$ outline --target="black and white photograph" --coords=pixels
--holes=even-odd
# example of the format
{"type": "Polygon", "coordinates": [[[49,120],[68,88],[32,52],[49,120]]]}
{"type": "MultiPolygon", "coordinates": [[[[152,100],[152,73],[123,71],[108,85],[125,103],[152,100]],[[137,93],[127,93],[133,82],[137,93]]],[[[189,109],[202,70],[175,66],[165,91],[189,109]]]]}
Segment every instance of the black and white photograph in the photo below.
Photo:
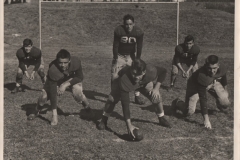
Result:
{"type": "Polygon", "coordinates": [[[237,2],[233,0],[3,0],[1,8],[1,23],[0,46],[2,53],[0,57],[1,61],[2,87],[1,94],[1,146],[0,159],[9,160],[161,160],[236,160],[240,158],[237,152],[240,142],[240,136],[238,130],[240,126],[238,117],[240,113],[238,96],[239,80],[239,72],[240,68],[237,44],[240,28],[237,24],[237,2]]]}

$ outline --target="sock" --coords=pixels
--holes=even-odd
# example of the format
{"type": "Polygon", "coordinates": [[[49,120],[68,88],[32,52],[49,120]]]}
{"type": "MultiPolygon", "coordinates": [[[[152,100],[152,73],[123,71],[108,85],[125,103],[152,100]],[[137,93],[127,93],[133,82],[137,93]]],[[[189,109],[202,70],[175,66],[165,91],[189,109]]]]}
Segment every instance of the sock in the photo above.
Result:
{"type": "Polygon", "coordinates": [[[135,92],[135,96],[140,96],[140,92],[135,92]]]}
{"type": "Polygon", "coordinates": [[[111,113],[106,113],[104,110],[103,115],[103,116],[108,117],[110,117],[111,113]]]}
{"type": "Polygon", "coordinates": [[[158,114],[157,115],[159,118],[164,116],[164,112],[158,114]]]}

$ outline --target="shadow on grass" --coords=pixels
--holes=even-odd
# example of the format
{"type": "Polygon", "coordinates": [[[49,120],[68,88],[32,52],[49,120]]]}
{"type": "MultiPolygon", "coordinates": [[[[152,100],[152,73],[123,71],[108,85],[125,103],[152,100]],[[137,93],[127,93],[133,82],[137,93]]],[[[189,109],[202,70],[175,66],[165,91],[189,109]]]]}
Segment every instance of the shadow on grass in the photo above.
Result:
{"type": "MultiPolygon", "coordinates": [[[[167,105],[163,105],[164,113],[165,115],[172,116],[174,113],[173,108],[171,106],[167,105]]],[[[143,110],[147,110],[151,112],[154,112],[155,114],[155,107],[153,103],[152,105],[150,105],[146,107],[139,107],[143,110]]]]}
{"type": "MultiPolygon", "coordinates": [[[[87,90],[83,90],[83,92],[88,99],[96,100],[102,102],[104,102],[105,104],[106,100],[98,99],[95,97],[102,97],[106,99],[108,98],[108,95],[94,91],[87,90]]],[[[67,88],[66,91],[71,92],[71,89],[69,88],[67,88]]]]}
{"type": "MultiPolygon", "coordinates": [[[[17,83],[11,82],[13,83],[8,83],[4,84],[4,88],[9,89],[7,90],[11,91],[15,88],[16,84],[17,83]]],[[[39,89],[33,89],[29,87],[24,84],[22,85],[23,91],[27,90],[38,91],[42,91],[39,89]]]]}
{"type": "MultiPolygon", "coordinates": [[[[36,112],[36,108],[37,104],[36,103],[32,103],[30,104],[26,104],[21,106],[21,109],[25,111],[26,111],[26,116],[29,116],[31,114],[35,114],[36,112]]],[[[48,111],[52,111],[51,106],[47,104],[45,104],[45,105],[38,109],[40,109],[39,115],[36,117],[39,118],[49,123],[51,122],[51,121],[40,115],[48,114],[47,113],[48,111]]],[[[79,113],[72,113],[64,112],[59,108],[57,108],[57,111],[58,115],[62,115],[66,117],[66,116],[75,115],[79,115],[79,113]]]]}
{"type": "Polygon", "coordinates": [[[107,127],[106,126],[106,130],[112,133],[118,137],[119,138],[125,141],[134,142],[139,142],[135,140],[133,140],[133,138],[128,134],[122,134],[122,135],[112,130],[111,128],[107,127]]]}
{"type": "Polygon", "coordinates": [[[106,100],[97,99],[96,97],[102,97],[106,99],[108,98],[108,95],[94,91],[87,90],[83,90],[83,92],[87,98],[94,100],[97,100],[102,102],[106,102],[106,100]]]}

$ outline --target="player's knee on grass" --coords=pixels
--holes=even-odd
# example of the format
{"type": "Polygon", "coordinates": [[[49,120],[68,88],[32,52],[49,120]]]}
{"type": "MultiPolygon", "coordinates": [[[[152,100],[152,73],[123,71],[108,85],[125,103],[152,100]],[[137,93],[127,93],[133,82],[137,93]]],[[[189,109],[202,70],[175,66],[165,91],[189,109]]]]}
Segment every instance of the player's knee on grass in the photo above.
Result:
{"type": "Polygon", "coordinates": [[[217,101],[217,107],[219,108],[220,106],[221,109],[225,109],[229,108],[229,107],[231,104],[228,98],[226,97],[224,98],[218,98],[217,101]]]}

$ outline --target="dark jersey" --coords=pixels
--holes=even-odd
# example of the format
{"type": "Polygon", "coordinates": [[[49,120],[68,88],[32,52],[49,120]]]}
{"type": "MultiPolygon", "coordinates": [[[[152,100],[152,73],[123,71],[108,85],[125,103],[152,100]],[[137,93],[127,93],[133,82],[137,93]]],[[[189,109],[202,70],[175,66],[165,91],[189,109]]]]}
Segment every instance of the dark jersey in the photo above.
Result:
{"type": "Polygon", "coordinates": [[[129,103],[130,103],[129,92],[133,91],[139,88],[144,87],[150,82],[152,82],[156,81],[162,83],[166,77],[167,70],[164,68],[147,65],[146,69],[146,73],[143,78],[139,83],[135,83],[132,78],[130,71],[130,67],[126,69],[125,73],[122,75],[120,75],[121,77],[119,81],[119,86],[121,94],[120,93],[121,98],[122,108],[123,108],[123,112],[125,119],[129,119],[130,118],[129,103]]]}
{"type": "Polygon", "coordinates": [[[76,57],[72,56],[71,59],[71,61],[68,70],[64,71],[60,71],[62,70],[58,67],[57,60],[52,61],[49,65],[48,75],[47,76],[47,80],[44,86],[44,88],[47,92],[49,95],[50,100],[52,107],[53,108],[57,108],[57,86],[59,86],[64,82],[71,78],[73,79],[70,81],[69,81],[71,85],[73,85],[77,83],[82,82],[83,78],[82,68],[81,65],[81,61],[76,57]]]}
{"type": "Polygon", "coordinates": [[[189,51],[187,48],[184,43],[177,45],[175,49],[174,62],[177,63],[175,64],[180,63],[180,59],[182,59],[188,63],[190,65],[195,65],[197,61],[198,54],[200,53],[200,50],[198,46],[197,45],[193,45],[191,49],[189,51]]]}
{"type": "Polygon", "coordinates": [[[190,78],[189,77],[188,83],[193,83],[195,87],[196,85],[197,92],[199,95],[200,100],[200,104],[202,112],[203,115],[208,113],[207,100],[207,89],[206,91],[207,86],[211,84],[215,81],[221,82],[222,86],[226,86],[227,84],[227,75],[226,77],[227,70],[225,66],[221,64],[216,74],[212,77],[209,76],[205,67],[203,67],[199,68],[196,72],[194,72],[190,78]]]}
{"type": "Polygon", "coordinates": [[[60,84],[71,78],[73,79],[70,82],[71,85],[73,85],[77,83],[82,82],[83,78],[83,74],[82,69],[81,62],[79,58],[72,56],[71,59],[71,63],[70,61],[69,68],[65,71],[60,71],[62,70],[58,67],[57,60],[52,61],[49,66],[48,74],[48,78],[53,81],[58,82],[58,84],[60,84]]]}
{"type": "Polygon", "coordinates": [[[142,47],[143,41],[143,37],[144,33],[143,32],[139,27],[135,26],[133,28],[131,32],[129,33],[125,31],[124,26],[125,25],[121,25],[117,27],[114,32],[113,53],[113,56],[116,60],[118,56],[118,54],[125,55],[130,55],[135,57],[134,53],[137,51],[136,57],[139,58],[141,57],[142,47]]]}
{"type": "Polygon", "coordinates": [[[19,63],[19,68],[21,68],[23,72],[27,70],[26,69],[25,65],[33,65],[35,66],[34,71],[37,71],[40,66],[41,62],[41,57],[42,55],[41,50],[33,46],[30,52],[30,53],[25,52],[25,51],[24,47],[21,48],[17,50],[16,55],[18,59],[19,63]]]}

